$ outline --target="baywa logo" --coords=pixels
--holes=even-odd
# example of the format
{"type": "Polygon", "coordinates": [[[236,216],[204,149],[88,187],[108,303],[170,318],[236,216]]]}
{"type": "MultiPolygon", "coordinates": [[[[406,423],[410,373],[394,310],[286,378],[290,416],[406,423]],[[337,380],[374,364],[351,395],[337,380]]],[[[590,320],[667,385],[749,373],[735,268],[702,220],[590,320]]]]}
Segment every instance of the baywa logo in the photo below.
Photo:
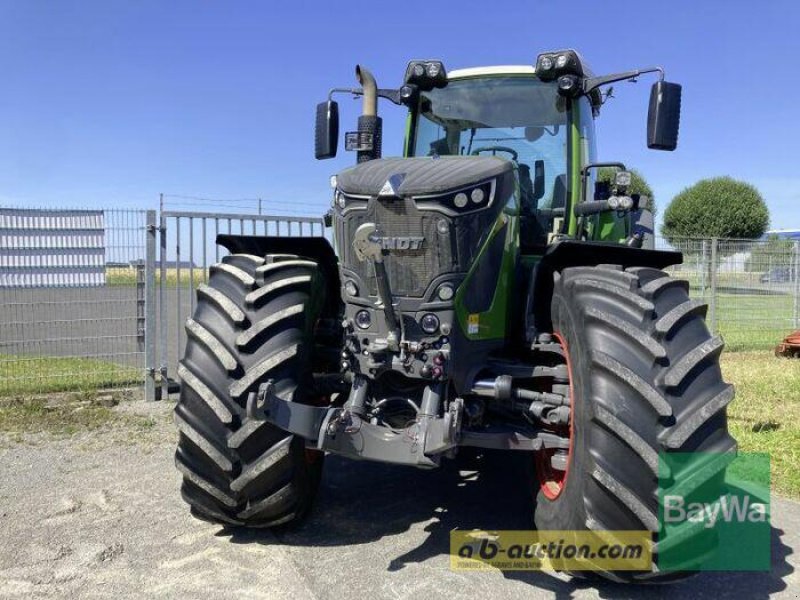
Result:
{"type": "Polygon", "coordinates": [[[658,550],[655,559],[660,571],[685,570],[759,571],[770,569],[771,528],[769,519],[770,511],[770,462],[767,453],[665,453],[660,455],[659,486],[660,530],[658,534],[658,550]]]}
{"type": "Polygon", "coordinates": [[[722,519],[725,523],[740,522],[762,523],[768,520],[766,503],[753,501],[749,494],[742,497],[737,495],[725,494],[716,501],[711,503],[695,502],[687,502],[683,496],[669,495],[664,495],[664,522],[670,524],[687,522],[696,523],[703,523],[706,528],[714,527],[718,520],[722,519]]]}

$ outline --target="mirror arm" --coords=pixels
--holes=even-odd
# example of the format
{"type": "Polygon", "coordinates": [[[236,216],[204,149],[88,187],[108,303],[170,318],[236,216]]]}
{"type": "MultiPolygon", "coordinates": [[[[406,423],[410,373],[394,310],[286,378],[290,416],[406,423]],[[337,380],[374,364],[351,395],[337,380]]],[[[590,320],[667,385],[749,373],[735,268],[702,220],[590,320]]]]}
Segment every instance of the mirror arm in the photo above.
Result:
{"type": "MultiPolygon", "coordinates": [[[[378,97],[387,99],[397,105],[402,105],[399,89],[378,89],[377,92],[378,97]]],[[[363,95],[363,90],[359,88],[332,88],[328,94],[328,101],[332,100],[333,95],[338,93],[341,94],[350,94],[357,97],[363,95]]]]}
{"type": "Polygon", "coordinates": [[[328,94],[328,101],[332,101],[333,95],[337,93],[346,93],[351,94],[355,96],[362,95],[362,90],[355,88],[332,88],[328,94]]]}
{"type": "MultiPolygon", "coordinates": [[[[590,163],[583,167],[580,172],[581,176],[581,196],[584,202],[586,201],[588,192],[587,188],[588,176],[590,170],[594,169],[598,169],[606,167],[615,167],[622,170],[627,170],[623,162],[596,162],[594,163],[590,163]]],[[[575,215],[572,217],[577,216],[578,220],[577,224],[579,234],[584,225],[585,215],[581,214],[582,215],[575,215]]]]}
{"type": "Polygon", "coordinates": [[[649,73],[658,72],[660,81],[664,81],[664,70],[660,67],[651,67],[620,73],[586,79],[583,84],[583,93],[588,94],[601,86],[620,81],[631,80],[643,74],[649,73]]]}

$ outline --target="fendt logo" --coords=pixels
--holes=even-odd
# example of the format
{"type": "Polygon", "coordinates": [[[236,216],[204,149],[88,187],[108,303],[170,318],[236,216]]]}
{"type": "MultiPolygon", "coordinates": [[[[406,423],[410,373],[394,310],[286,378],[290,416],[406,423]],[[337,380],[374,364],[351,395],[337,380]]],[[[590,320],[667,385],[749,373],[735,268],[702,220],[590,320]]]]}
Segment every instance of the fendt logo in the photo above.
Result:
{"type": "Polygon", "coordinates": [[[418,236],[404,236],[402,237],[379,237],[375,240],[380,244],[383,249],[388,250],[418,250],[422,249],[425,240],[424,237],[418,236]]]}

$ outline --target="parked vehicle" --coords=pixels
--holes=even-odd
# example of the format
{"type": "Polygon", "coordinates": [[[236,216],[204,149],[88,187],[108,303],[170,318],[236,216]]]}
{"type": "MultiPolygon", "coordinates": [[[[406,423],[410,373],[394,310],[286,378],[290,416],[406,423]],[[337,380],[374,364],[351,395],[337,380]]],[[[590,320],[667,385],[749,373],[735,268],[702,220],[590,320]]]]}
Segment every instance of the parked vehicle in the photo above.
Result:
{"type": "Polygon", "coordinates": [[[789,283],[794,281],[793,270],[789,267],[777,267],[763,274],[760,278],[760,283],[789,283]]]}
{"type": "Polygon", "coordinates": [[[783,341],[776,346],[775,351],[775,355],[790,358],[800,358],[800,330],[796,330],[785,337],[783,341]]]}
{"type": "MultiPolygon", "coordinates": [[[[662,74],[651,90],[647,134],[649,148],[673,151],[677,145],[681,87],[663,80],[662,69],[643,69],[599,77],[592,74],[575,51],[541,53],[535,66],[472,68],[448,73],[440,60],[411,61],[399,89],[380,89],[367,68],[355,68],[364,104],[357,131],[345,134],[346,148],[356,151],[358,164],[336,175],[329,218],[334,240],[223,235],[217,240],[232,253],[211,269],[209,283],[200,288],[180,373],[183,383],[175,417],[181,432],[175,461],[183,476],[182,495],[199,518],[234,526],[271,527],[299,520],[308,512],[318,486],[325,453],[432,469],[467,446],[529,453],[537,491],[535,525],[539,530],[646,530],[661,536],[658,516],[659,452],[735,452],[736,444],[727,431],[725,411],[734,394],[719,370],[722,339],[709,333],[704,321],[706,306],[688,296],[688,282],[672,279],[663,269],[682,261],[681,253],[652,250],[642,232],[652,230],[652,216],[642,199],[629,193],[631,177],[622,163],[596,162],[593,125],[605,98],[600,87],[655,71],[662,74]],[[381,158],[382,123],[377,111],[379,96],[408,110],[404,157],[381,158]],[[592,184],[597,168],[616,167],[615,182],[592,184]]],[[[338,146],[339,106],[330,99],[317,107],[316,158],[334,157],[338,146]]],[[[693,489],[713,490],[724,475],[724,464],[673,474],[693,489]]],[[[713,531],[693,526],[654,547],[708,548],[713,531]]],[[[655,564],[650,572],[602,572],[616,581],[675,579],[680,573],[661,573],[655,564]]],[[[500,489],[496,510],[504,510],[500,489]]]]}

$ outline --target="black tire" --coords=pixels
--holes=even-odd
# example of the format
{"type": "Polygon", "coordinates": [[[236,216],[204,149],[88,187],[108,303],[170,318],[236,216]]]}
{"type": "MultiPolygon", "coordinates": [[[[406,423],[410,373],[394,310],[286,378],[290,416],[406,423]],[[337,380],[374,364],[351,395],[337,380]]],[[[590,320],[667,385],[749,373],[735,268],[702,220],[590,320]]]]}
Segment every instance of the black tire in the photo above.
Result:
{"type": "Polygon", "coordinates": [[[313,328],[322,306],[324,289],[316,263],[289,255],[269,255],[265,258],[234,253],[210,269],[209,283],[198,288],[196,310],[186,324],[187,340],[184,357],[178,368],[182,383],[174,418],[180,433],[175,462],[183,477],[181,492],[197,518],[228,525],[270,527],[299,520],[308,512],[320,480],[323,455],[306,449],[303,441],[262,420],[248,418],[246,408],[248,395],[270,378],[276,394],[288,400],[310,403],[316,400],[310,395],[313,328]]]}
{"type": "Polygon", "coordinates": [[[655,562],[652,572],[598,572],[603,577],[619,581],[672,580],[690,575],[702,559],[700,548],[710,553],[716,545],[712,530],[693,527],[687,536],[664,536],[658,521],[659,452],[707,452],[724,454],[703,466],[690,463],[685,470],[671,473],[672,482],[690,483],[695,493],[716,499],[726,466],[735,455],[736,443],[727,431],[726,405],[733,399],[733,387],[723,381],[718,361],[723,345],[721,338],[710,335],[704,321],[706,305],[688,298],[688,283],[651,268],[628,268],[605,266],[568,268],[555,276],[552,310],[553,328],[564,339],[571,367],[572,401],[572,446],[564,488],[552,499],[539,490],[534,521],[539,530],[648,530],[656,534],[653,549],[655,562]],[[671,545],[693,558],[678,571],[658,572],[658,556],[671,545]]]}

